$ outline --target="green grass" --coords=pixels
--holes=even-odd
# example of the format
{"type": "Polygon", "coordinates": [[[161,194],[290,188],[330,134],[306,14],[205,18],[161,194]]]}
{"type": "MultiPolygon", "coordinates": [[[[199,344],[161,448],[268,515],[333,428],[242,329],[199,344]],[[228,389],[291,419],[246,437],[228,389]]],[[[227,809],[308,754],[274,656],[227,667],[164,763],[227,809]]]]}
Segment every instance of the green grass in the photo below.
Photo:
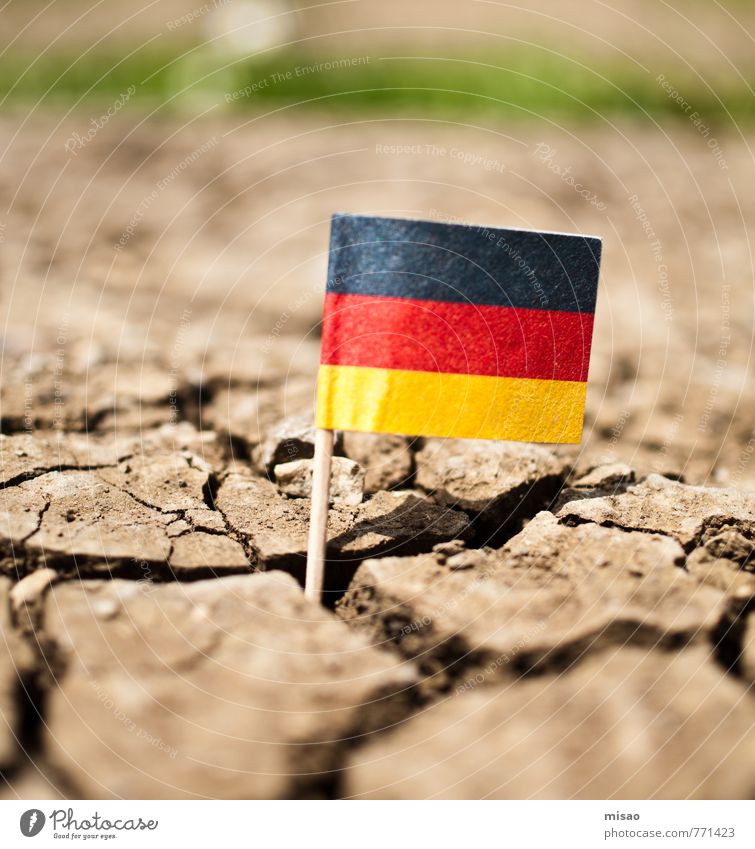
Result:
{"type": "MultiPolygon", "coordinates": [[[[178,54],[145,49],[119,59],[97,55],[6,56],[0,62],[0,97],[7,104],[71,104],[81,99],[112,103],[134,86],[128,105],[162,106],[166,109],[200,109],[215,102],[227,109],[266,111],[292,105],[297,109],[314,108],[355,112],[390,111],[416,115],[468,116],[482,113],[521,118],[541,116],[557,119],[591,120],[622,117],[686,118],[682,110],[656,82],[656,75],[628,62],[588,67],[542,51],[504,53],[494,56],[435,58],[370,58],[347,67],[304,71],[336,57],[277,52],[265,58],[234,60],[224,67],[222,59],[201,46],[178,54]]],[[[731,76],[717,81],[712,90],[698,78],[670,71],[666,77],[710,126],[746,121],[755,119],[755,102],[748,84],[731,76]]]]}

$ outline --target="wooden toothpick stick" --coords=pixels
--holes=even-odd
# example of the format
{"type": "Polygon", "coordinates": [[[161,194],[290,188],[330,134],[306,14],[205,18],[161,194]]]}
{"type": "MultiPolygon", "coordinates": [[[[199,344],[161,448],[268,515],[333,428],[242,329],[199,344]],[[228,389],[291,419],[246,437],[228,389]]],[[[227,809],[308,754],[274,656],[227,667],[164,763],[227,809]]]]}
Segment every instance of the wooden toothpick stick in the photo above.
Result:
{"type": "Polygon", "coordinates": [[[315,435],[310,526],[309,531],[305,586],[305,596],[312,600],[319,601],[322,594],[324,574],[324,567],[327,538],[327,524],[329,503],[331,464],[334,436],[332,430],[317,429],[315,435]]]}

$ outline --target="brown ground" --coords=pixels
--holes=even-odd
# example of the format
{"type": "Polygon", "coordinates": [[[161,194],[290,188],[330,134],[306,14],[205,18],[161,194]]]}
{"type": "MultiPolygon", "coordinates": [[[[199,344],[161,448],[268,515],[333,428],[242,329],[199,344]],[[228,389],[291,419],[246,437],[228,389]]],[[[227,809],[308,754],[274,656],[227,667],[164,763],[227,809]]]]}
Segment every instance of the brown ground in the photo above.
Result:
{"type": "Polygon", "coordinates": [[[749,374],[753,334],[751,154],[744,138],[720,137],[726,171],[688,125],[572,129],[326,117],[165,121],[114,119],[76,156],[63,147],[73,131],[85,132],[89,114],[3,118],[0,400],[0,629],[0,764],[8,796],[266,796],[749,797],[755,792],[752,621],[755,520],[755,394],[749,374]],[[585,435],[581,449],[347,436],[337,450],[362,466],[341,465],[347,499],[331,511],[329,611],[305,602],[299,589],[309,510],[306,496],[279,493],[278,464],[312,457],[311,415],[329,214],[336,209],[595,233],[605,239],[585,435]],[[555,163],[595,196],[592,204],[552,170],[555,163]],[[554,149],[550,169],[536,149],[542,141],[554,149]],[[391,153],[389,145],[421,145],[419,152],[391,153]],[[482,157],[466,165],[459,152],[482,157]]]}

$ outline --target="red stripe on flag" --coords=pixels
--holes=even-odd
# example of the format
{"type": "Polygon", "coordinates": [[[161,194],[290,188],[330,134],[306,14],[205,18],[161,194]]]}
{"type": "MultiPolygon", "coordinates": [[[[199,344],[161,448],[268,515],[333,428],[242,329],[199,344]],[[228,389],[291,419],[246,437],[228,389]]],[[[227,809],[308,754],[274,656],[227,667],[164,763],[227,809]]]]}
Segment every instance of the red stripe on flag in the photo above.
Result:
{"type": "Polygon", "coordinates": [[[594,314],[490,306],[375,296],[328,293],[324,305],[321,362],[326,365],[343,365],[379,368],[553,380],[587,381],[594,314]]]}

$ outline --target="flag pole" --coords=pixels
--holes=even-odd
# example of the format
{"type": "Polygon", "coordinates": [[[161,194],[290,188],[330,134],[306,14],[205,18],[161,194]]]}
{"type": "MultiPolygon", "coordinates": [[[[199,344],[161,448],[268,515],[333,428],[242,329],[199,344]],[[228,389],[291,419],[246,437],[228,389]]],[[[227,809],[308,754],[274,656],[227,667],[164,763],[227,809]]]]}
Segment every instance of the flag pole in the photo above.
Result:
{"type": "Polygon", "coordinates": [[[315,438],[311,505],[311,510],[305,582],[305,594],[307,598],[320,602],[323,586],[325,554],[327,538],[327,525],[330,491],[330,479],[334,437],[333,430],[316,428],[315,438]]]}

